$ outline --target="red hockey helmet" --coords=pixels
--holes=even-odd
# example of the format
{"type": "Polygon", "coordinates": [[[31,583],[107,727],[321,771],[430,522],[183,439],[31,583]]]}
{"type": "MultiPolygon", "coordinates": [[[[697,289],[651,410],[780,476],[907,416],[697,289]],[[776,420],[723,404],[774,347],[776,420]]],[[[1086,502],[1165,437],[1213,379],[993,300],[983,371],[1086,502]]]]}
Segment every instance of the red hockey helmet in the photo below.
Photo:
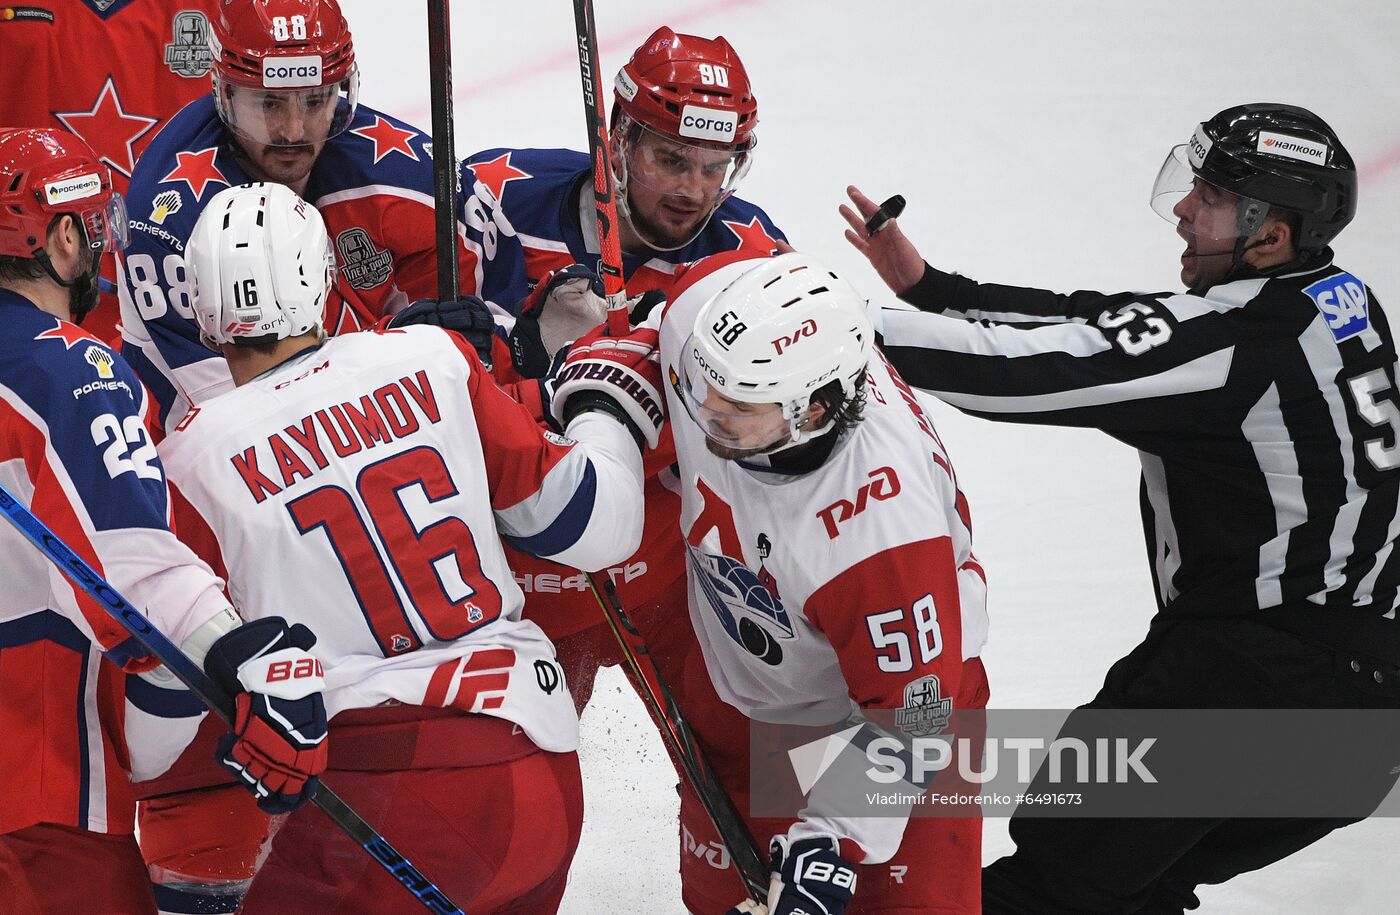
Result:
{"type": "Polygon", "coordinates": [[[0,128],[0,255],[29,259],[43,252],[49,226],[55,218],[66,213],[75,217],[85,235],[85,242],[100,253],[125,247],[128,223],[121,195],[113,190],[111,172],[86,142],[69,132],[54,129],[0,128]]]}
{"type": "Polygon", "coordinates": [[[615,81],[616,105],[631,119],[669,137],[747,149],[751,146],[757,121],[757,105],[742,61],[724,37],[709,39],[676,33],[664,25],[651,35],[620,70],[615,81]]]}
{"type": "Polygon", "coordinates": [[[285,135],[285,118],[293,110],[316,126],[311,140],[317,142],[340,134],[353,119],[358,97],[358,74],[350,31],[336,0],[221,0],[211,37],[214,92],[221,117],[233,132],[261,145],[301,145],[307,138],[285,135]],[[234,106],[231,95],[239,88],[257,94],[247,105],[234,106]]]}
{"type": "Polygon", "coordinates": [[[655,250],[679,250],[701,234],[716,209],[731,195],[749,167],[756,142],[757,107],[744,66],[726,39],[681,35],[664,26],[653,33],[616,75],[612,134],[619,209],[639,238],[655,250]]]}

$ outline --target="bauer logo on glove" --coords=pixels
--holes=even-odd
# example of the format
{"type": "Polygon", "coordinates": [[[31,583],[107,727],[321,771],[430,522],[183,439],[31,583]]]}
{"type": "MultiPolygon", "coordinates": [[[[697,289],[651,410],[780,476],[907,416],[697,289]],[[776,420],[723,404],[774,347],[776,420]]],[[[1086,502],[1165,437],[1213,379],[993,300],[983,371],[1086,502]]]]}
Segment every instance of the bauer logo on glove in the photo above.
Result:
{"type": "Polygon", "coordinates": [[[656,447],[665,418],[656,330],[648,327],[638,328],[625,337],[610,337],[605,326],[599,326],[577,341],[562,361],[556,361],[555,374],[546,387],[550,394],[549,412],[562,427],[585,410],[600,410],[611,414],[629,428],[640,446],[656,447]]]}

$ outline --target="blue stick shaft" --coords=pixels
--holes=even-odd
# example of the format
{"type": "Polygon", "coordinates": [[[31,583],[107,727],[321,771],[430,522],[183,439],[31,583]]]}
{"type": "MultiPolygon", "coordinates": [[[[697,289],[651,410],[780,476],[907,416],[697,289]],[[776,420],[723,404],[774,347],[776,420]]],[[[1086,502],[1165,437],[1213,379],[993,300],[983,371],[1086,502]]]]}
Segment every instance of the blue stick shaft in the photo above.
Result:
{"type": "MultiPolygon", "coordinates": [[[[115,589],[4,487],[0,484],[0,509],[13,526],[37,547],[76,585],[89,595],[196,694],[213,712],[227,723],[231,718],[232,701],[177,647],[115,589]]],[[[443,915],[465,915],[456,905],[328,787],[318,780],[311,795],[311,800],[431,911],[443,915]]]]}

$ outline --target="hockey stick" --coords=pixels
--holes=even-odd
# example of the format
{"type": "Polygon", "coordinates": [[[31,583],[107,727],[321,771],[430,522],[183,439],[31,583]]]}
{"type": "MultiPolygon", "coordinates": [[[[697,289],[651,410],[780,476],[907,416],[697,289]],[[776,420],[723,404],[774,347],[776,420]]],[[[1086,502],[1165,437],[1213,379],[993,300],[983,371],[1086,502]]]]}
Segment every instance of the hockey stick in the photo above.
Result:
{"type": "Polygon", "coordinates": [[[615,636],[622,647],[628,675],[634,682],[674,759],[678,761],[688,782],[701,802],[736,867],[751,899],[766,906],[770,873],[743,821],[696,742],[643,638],[628,617],[609,578],[589,574],[587,578],[615,636]]]}
{"type": "Polygon", "coordinates": [[[609,332],[614,336],[625,336],[630,329],[625,297],[616,195],[604,108],[604,95],[598,79],[599,67],[592,0],[573,0],[577,44],[585,113],[592,163],[595,220],[600,249],[599,271],[604,285],[609,332]]]}
{"type": "Polygon", "coordinates": [[[456,300],[460,295],[459,265],[456,254],[456,219],[458,182],[459,178],[454,137],[450,31],[448,0],[427,0],[430,78],[429,91],[431,104],[434,184],[436,259],[439,302],[456,300]]]}
{"type": "MultiPolygon", "coordinates": [[[[0,484],[0,509],[15,528],[44,553],[64,575],[96,601],[196,695],[212,711],[227,723],[231,720],[232,700],[206,676],[204,672],[152,624],[148,618],[123,598],[114,587],[99,575],[4,487],[0,484]]],[[[327,786],[318,780],[310,799],[377,861],[430,911],[444,915],[464,915],[461,910],[327,786]]]]}

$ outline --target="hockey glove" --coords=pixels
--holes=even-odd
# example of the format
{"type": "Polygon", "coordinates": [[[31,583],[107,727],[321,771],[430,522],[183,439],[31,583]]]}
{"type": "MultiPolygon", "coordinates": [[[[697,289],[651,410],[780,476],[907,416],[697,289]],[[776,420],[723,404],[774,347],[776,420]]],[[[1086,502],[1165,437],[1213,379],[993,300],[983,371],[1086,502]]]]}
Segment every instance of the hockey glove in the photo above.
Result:
{"type": "Polygon", "coordinates": [[[386,327],[393,329],[418,324],[439,326],[459,334],[470,342],[489,370],[491,363],[493,342],[495,338],[496,324],[491,311],[484,301],[475,296],[464,296],[457,299],[439,302],[430,298],[416,301],[390,318],[386,327]]]}
{"type": "Polygon", "coordinates": [[[583,265],[574,264],[545,274],[518,306],[516,321],[508,336],[513,365],[523,378],[540,378],[546,375],[556,350],[579,337],[605,319],[606,309],[602,282],[594,272],[583,265]]]}
{"type": "Polygon", "coordinates": [[[542,386],[548,413],[562,429],[579,413],[589,410],[601,410],[614,416],[630,430],[641,449],[656,446],[666,416],[658,348],[658,332],[653,328],[638,328],[622,339],[609,336],[606,325],[599,325],[576,342],[561,358],[557,358],[542,386]]]}
{"type": "MultiPolygon", "coordinates": [[[[770,915],[843,915],[854,896],[857,879],[856,869],[839,855],[839,842],[833,836],[807,838],[792,842],[785,836],[775,836],[770,845],[773,872],[766,912],[770,915]]],[[[744,912],[743,906],[729,910],[728,915],[744,912]]]]}
{"type": "Polygon", "coordinates": [[[317,639],[304,624],[288,625],[281,617],[268,617],[244,624],[220,637],[210,648],[203,664],[212,681],[235,699],[235,710],[232,733],[220,738],[215,760],[235,773],[256,797],[259,808],[270,814],[290,812],[307,799],[317,778],[325,769],[328,761],[327,720],[321,693],[325,686],[322,665],[309,651],[317,639]]]}

